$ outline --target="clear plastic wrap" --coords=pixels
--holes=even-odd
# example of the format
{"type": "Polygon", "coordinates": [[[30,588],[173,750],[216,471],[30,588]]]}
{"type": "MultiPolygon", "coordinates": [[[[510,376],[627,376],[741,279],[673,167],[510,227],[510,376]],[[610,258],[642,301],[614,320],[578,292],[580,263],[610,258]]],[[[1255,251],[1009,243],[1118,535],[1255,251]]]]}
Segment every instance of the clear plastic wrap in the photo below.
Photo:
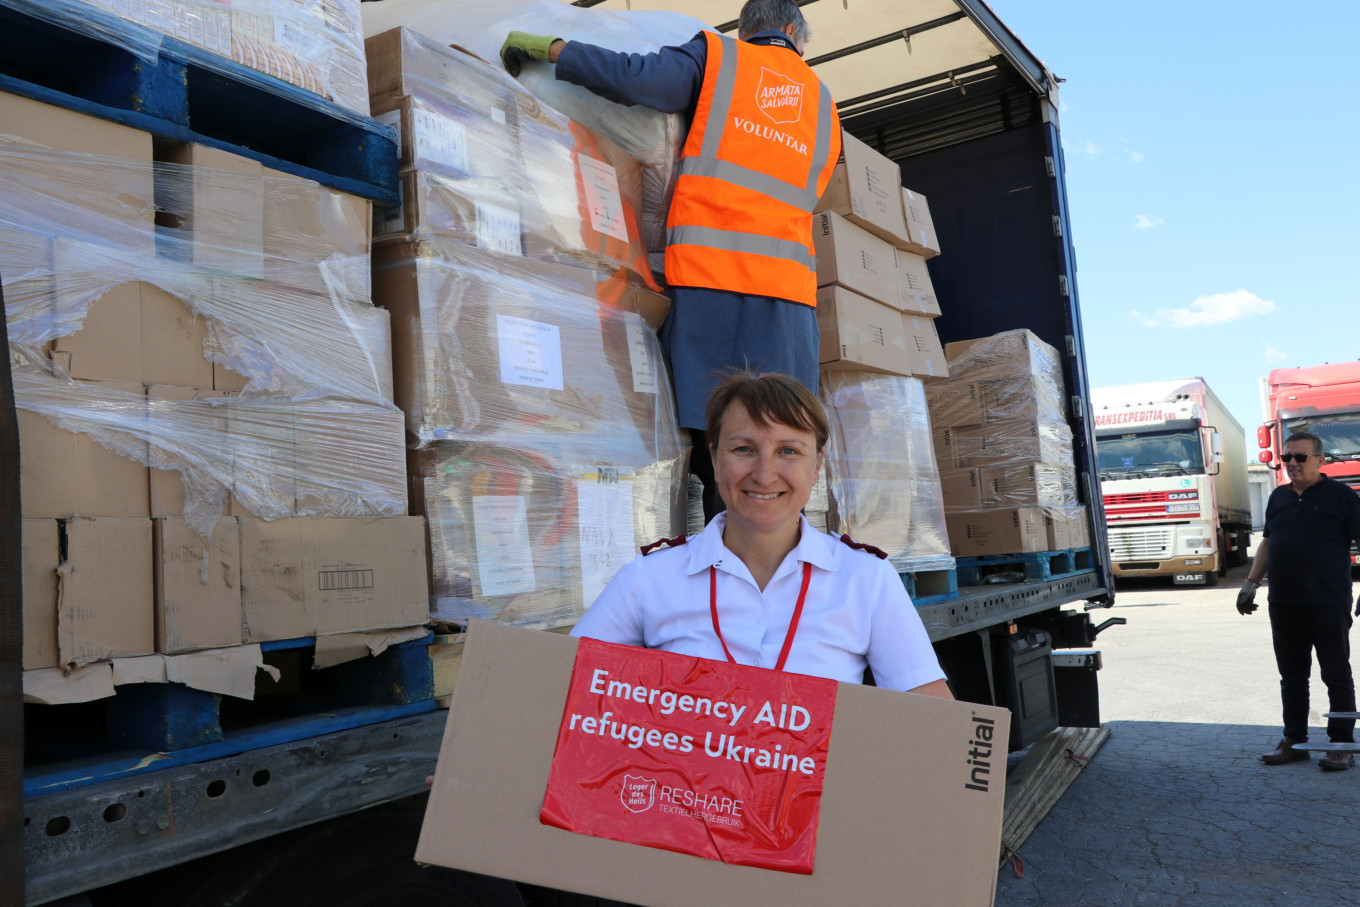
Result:
{"type": "Polygon", "coordinates": [[[953,513],[1036,506],[1054,514],[1077,503],[1072,431],[1068,423],[1061,360],[1057,351],[1027,330],[1015,330],[946,346],[951,378],[933,382],[927,388],[937,456],[941,467],[946,511],[953,513]]]}
{"type": "Polygon", "coordinates": [[[637,215],[643,204],[643,167],[615,143],[539,103],[502,69],[402,28],[370,41],[377,117],[398,129],[401,151],[403,205],[382,213],[375,234],[445,238],[542,261],[559,261],[610,273],[624,269],[654,287],[637,215]]]}
{"type": "Polygon", "coordinates": [[[617,288],[612,281],[597,285],[588,271],[493,253],[456,243],[419,243],[384,247],[375,258],[375,298],[392,312],[398,403],[406,413],[409,432],[419,445],[441,440],[477,441],[514,447],[570,435],[625,436],[629,443],[677,436],[673,397],[657,339],[640,316],[601,299],[599,293],[617,288]]]}
{"type": "Polygon", "coordinates": [[[488,619],[539,627],[569,626],[641,544],[685,531],[686,447],[678,429],[668,376],[656,336],[640,315],[617,304],[618,279],[600,281],[597,272],[488,251],[464,243],[427,241],[384,245],[375,257],[374,297],[393,313],[396,392],[413,446],[413,500],[423,507],[430,531],[434,612],[442,620],[488,619]]]}
{"type": "MultiPolygon", "coordinates": [[[[451,0],[430,4],[415,12],[377,8],[365,10],[365,33],[372,36],[401,25],[428,36],[439,44],[462,46],[495,65],[506,34],[512,30],[555,35],[630,53],[654,53],[664,46],[683,44],[708,27],[696,18],[662,11],[585,9],[552,0],[518,0],[480,5],[451,0]]],[[[679,157],[689,127],[682,117],[640,107],[628,107],[610,102],[576,85],[556,80],[552,64],[529,61],[521,70],[520,79],[537,98],[594,131],[609,137],[644,166],[642,232],[651,252],[664,250],[666,218],[679,157]]]]}
{"type": "Polygon", "coordinates": [[[478,618],[545,628],[571,626],[617,571],[636,556],[639,545],[685,532],[685,458],[678,444],[670,445],[662,458],[637,460],[639,447],[628,443],[615,448],[607,438],[577,437],[558,445],[505,447],[480,443],[439,442],[414,454],[419,494],[429,526],[432,560],[433,613],[440,619],[458,622],[478,618]]]}
{"type": "Polygon", "coordinates": [[[188,164],[143,161],[45,149],[13,137],[0,135],[0,251],[17,405],[144,465],[183,474],[186,518],[204,535],[230,502],[259,517],[400,515],[406,511],[402,417],[392,401],[389,314],[370,303],[366,203],[298,178],[264,171],[237,173],[188,164]]]}
{"type": "Polygon", "coordinates": [[[830,505],[828,528],[884,550],[899,573],[954,568],[950,550],[923,383],[916,378],[853,372],[823,372],[821,379],[821,395],[832,427],[827,454],[827,488],[830,505]]]}
{"type": "Polygon", "coordinates": [[[162,50],[158,34],[177,39],[223,57],[222,72],[231,76],[228,61],[274,77],[325,98],[362,117],[368,113],[360,6],[362,0],[84,0],[75,3],[70,0],[12,0],[11,5],[63,27],[89,34],[118,45],[144,60],[155,61],[162,50]],[[109,19],[89,15],[90,7],[119,18],[109,19]]]}

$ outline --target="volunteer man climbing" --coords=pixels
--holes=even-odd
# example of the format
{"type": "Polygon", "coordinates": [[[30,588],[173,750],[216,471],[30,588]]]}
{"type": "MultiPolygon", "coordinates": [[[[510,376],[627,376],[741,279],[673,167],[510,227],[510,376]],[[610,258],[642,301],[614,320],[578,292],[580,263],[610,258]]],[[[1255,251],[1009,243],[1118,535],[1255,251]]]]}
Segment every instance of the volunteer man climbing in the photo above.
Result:
{"type": "Polygon", "coordinates": [[[738,368],[789,374],[815,393],[818,385],[818,334],[815,315],[816,276],[811,214],[842,151],[839,118],[829,92],[802,58],[809,28],[795,0],[747,0],[738,18],[738,40],[704,30],[687,43],[644,55],[620,53],[585,43],[512,31],[500,53],[511,74],[528,58],[557,63],[556,79],[576,83],[611,101],[685,115],[691,122],[669,213],[665,271],[674,309],[660,331],[660,341],[670,361],[680,424],[690,430],[693,446],[691,469],[705,483],[705,519],[722,510],[705,433],[705,406],[724,369],[738,368]]]}

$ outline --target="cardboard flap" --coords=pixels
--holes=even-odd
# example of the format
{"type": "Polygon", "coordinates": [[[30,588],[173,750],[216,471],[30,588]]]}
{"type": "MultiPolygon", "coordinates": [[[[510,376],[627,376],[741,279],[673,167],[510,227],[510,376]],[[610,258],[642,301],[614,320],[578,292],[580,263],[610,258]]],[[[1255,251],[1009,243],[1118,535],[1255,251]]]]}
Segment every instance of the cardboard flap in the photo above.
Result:
{"type": "Polygon", "coordinates": [[[23,700],[28,703],[49,704],[68,704],[92,701],[113,696],[115,692],[112,668],[107,662],[76,669],[68,672],[60,668],[47,668],[23,672],[23,700]]]}

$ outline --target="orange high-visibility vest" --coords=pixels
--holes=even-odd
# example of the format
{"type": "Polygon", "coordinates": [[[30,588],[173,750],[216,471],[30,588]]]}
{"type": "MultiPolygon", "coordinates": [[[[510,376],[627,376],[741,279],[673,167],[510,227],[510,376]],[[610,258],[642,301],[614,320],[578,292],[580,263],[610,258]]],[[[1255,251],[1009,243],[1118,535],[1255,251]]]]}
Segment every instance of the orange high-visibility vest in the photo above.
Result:
{"type": "Polygon", "coordinates": [[[751,44],[706,31],[708,57],[695,116],[683,151],[669,216],[665,271],[669,285],[700,287],[774,297],[815,306],[816,280],[811,214],[832,173],[841,151],[839,117],[828,90],[798,55],[784,46],[751,44]]]}

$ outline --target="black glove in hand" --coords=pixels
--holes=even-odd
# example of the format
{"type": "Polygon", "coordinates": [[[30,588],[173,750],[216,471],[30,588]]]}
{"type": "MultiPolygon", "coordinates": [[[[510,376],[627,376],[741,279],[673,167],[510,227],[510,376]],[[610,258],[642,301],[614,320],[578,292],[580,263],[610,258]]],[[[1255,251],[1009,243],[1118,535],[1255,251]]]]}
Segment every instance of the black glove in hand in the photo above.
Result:
{"type": "Polygon", "coordinates": [[[1257,610],[1258,606],[1254,601],[1254,597],[1259,584],[1253,582],[1248,580],[1239,592],[1236,601],[1236,607],[1240,614],[1245,615],[1249,615],[1253,613],[1257,610]]]}
{"type": "Polygon", "coordinates": [[[1360,594],[1357,597],[1354,615],[1357,617],[1360,617],[1360,594]]]}

